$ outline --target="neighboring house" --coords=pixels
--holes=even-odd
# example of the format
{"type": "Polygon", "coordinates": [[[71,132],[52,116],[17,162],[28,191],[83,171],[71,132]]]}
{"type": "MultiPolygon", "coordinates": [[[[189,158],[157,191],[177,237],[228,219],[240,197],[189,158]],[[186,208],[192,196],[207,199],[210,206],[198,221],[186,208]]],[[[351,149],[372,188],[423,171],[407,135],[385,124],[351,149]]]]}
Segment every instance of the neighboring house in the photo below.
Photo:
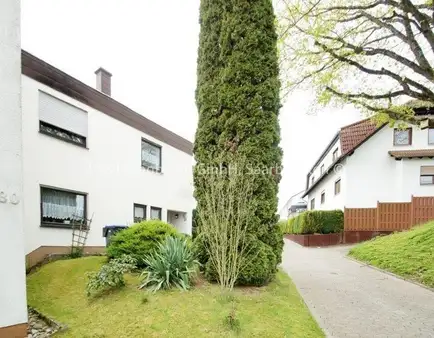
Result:
{"type": "Polygon", "coordinates": [[[304,190],[290,197],[281,210],[280,209],[279,215],[281,220],[292,218],[296,216],[300,213],[306,210],[307,210],[307,203],[302,197],[304,193],[304,190]]]}
{"type": "Polygon", "coordinates": [[[308,196],[308,209],[330,210],[334,209],[376,207],[377,201],[386,202],[409,202],[412,196],[434,196],[434,108],[418,107],[414,109],[416,116],[424,121],[423,129],[413,125],[404,130],[392,128],[388,125],[377,126],[369,119],[360,121],[342,128],[334,137],[310,171],[307,176],[306,190],[303,197],[308,196]]]}
{"type": "Polygon", "coordinates": [[[160,219],[172,223],[180,232],[191,234],[192,214],[195,204],[193,196],[192,167],[192,143],[146,118],[111,98],[111,74],[102,68],[96,71],[97,89],[92,88],[58,69],[24,51],[22,55],[22,91],[23,141],[25,249],[28,265],[32,265],[48,254],[69,251],[72,236],[71,223],[84,218],[92,220],[85,251],[90,252],[100,252],[105,244],[101,229],[106,225],[128,225],[143,219],[160,219]]]}

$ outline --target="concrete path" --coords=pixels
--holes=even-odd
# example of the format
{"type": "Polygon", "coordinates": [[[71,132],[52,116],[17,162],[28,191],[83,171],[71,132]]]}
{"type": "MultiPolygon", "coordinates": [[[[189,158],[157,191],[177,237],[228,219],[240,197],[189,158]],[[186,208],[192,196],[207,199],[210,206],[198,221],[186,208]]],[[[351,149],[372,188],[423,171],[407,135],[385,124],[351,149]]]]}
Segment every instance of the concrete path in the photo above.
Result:
{"type": "Polygon", "coordinates": [[[348,259],[344,257],[349,250],[349,246],[341,246],[325,248],[305,248],[291,241],[285,239],[282,268],[290,275],[318,323],[324,330],[328,337],[344,338],[349,337],[367,337],[371,338],[386,337],[434,337],[434,292],[378,271],[348,259]]]}

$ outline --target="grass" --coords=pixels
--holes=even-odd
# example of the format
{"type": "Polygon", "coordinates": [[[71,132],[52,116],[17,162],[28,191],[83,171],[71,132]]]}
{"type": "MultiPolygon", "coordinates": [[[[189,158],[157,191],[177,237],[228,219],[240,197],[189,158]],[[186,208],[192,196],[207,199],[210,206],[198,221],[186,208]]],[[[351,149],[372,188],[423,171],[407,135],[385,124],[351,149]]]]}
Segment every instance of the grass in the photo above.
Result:
{"type": "Polygon", "coordinates": [[[105,257],[86,257],[77,259],[57,261],[44,266],[34,273],[28,276],[27,282],[28,300],[29,305],[69,327],[66,332],[59,334],[55,337],[121,338],[148,337],[316,337],[325,337],[311,315],[291,280],[286,274],[279,272],[274,282],[264,288],[239,288],[229,295],[221,292],[218,286],[204,283],[190,291],[171,290],[158,292],[149,296],[144,295],[145,291],[137,289],[138,276],[126,275],[127,285],[122,289],[110,292],[97,299],[90,300],[85,296],[86,272],[97,270],[105,261],[105,257]],[[231,330],[226,323],[228,316],[235,316],[239,323],[239,329],[231,330]]]}
{"type": "Polygon", "coordinates": [[[350,250],[349,255],[357,259],[399,275],[405,278],[413,280],[426,285],[430,287],[434,287],[434,222],[429,223],[412,229],[408,231],[397,233],[391,235],[378,237],[370,241],[361,244],[350,250]]]}

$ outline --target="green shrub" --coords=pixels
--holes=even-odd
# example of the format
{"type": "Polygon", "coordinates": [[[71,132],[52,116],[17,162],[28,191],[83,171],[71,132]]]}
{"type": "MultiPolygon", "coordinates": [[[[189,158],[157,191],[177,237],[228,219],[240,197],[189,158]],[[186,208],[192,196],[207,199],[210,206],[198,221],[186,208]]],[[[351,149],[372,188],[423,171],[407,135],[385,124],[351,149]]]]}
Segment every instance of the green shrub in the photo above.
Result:
{"type": "Polygon", "coordinates": [[[186,290],[190,288],[192,279],[197,271],[199,263],[195,258],[193,251],[187,240],[168,236],[163,243],[159,243],[154,253],[147,255],[144,259],[146,267],[141,276],[144,280],[139,288],[147,288],[151,291],[155,292],[161,289],[167,289],[174,286],[186,290]]]}
{"type": "Polygon", "coordinates": [[[107,254],[109,258],[118,258],[124,255],[130,255],[137,260],[138,267],[144,267],[143,258],[154,251],[158,244],[168,236],[179,236],[177,230],[171,225],[159,220],[148,220],[133,225],[128,228],[117,233],[111,238],[111,242],[107,249],[107,254]]]}
{"type": "Polygon", "coordinates": [[[277,225],[279,228],[281,233],[283,234],[287,233],[288,225],[289,220],[279,220],[279,223],[278,221],[277,225]]]}
{"type": "Polygon", "coordinates": [[[319,233],[323,234],[334,233],[342,232],[344,227],[344,213],[340,210],[323,211],[321,210],[314,210],[312,211],[306,211],[302,213],[296,217],[289,220],[283,233],[292,234],[310,234],[319,233]]]}
{"type": "Polygon", "coordinates": [[[137,261],[132,257],[127,255],[122,256],[122,257],[112,260],[108,263],[102,266],[98,272],[92,272],[88,274],[88,282],[86,288],[86,292],[88,297],[99,293],[103,291],[124,286],[125,284],[123,273],[130,272],[136,268],[137,261]]]}
{"type": "Polygon", "coordinates": [[[271,247],[260,240],[252,240],[249,245],[249,251],[246,259],[246,263],[238,277],[237,281],[237,285],[260,286],[267,284],[273,279],[276,272],[277,259],[271,247]]]}
{"type": "Polygon", "coordinates": [[[193,244],[193,249],[195,256],[200,263],[204,267],[206,263],[207,263],[209,259],[209,255],[206,247],[205,244],[204,234],[200,234],[194,239],[193,244]]]}

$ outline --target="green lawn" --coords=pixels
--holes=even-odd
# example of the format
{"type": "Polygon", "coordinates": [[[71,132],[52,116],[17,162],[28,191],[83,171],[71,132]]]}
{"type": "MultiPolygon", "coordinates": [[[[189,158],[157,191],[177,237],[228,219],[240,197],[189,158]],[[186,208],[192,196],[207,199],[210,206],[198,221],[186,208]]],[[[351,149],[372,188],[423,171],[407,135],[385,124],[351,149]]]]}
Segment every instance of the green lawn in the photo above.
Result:
{"type": "Polygon", "coordinates": [[[64,337],[91,337],[96,338],[119,337],[222,337],[325,337],[312,317],[289,277],[280,271],[275,281],[265,288],[242,288],[236,290],[233,302],[227,297],[222,296],[218,286],[204,283],[191,291],[184,292],[177,290],[164,291],[151,295],[147,303],[141,303],[144,292],[137,289],[138,280],[136,276],[127,275],[127,286],[90,302],[85,295],[86,272],[96,270],[105,261],[105,257],[88,257],[78,259],[57,261],[44,266],[39,270],[28,276],[27,283],[29,305],[58,321],[67,325],[70,329],[57,336],[64,337]],[[236,303],[236,314],[240,322],[240,329],[238,333],[229,330],[224,324],[224,319],[231,310],[236,303]]]}
{"type": "Polygon", "coordinates": [[[397,233],[391,235],[378,237],[370,241],[361,244],[357,246],[350,251],[349,255],[357,259],[404,277],[424,284],[434,288],[434,221],[430,223],[420,226],[408,231],[397,233]]]}

